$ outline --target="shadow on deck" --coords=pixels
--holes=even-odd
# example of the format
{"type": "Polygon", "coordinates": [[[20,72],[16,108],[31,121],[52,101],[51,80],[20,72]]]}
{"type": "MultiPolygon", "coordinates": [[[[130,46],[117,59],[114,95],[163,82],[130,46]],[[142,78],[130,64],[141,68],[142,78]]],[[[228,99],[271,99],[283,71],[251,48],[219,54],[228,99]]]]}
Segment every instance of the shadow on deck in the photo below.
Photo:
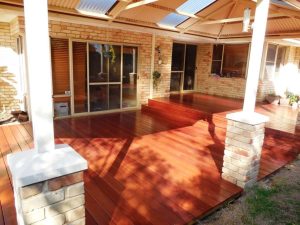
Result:
{"type": "MultiPolygon", "coordinates": [[[[87,225],[100,224],[111,224],[115,225],[124,224],[186,224],[195,219],[203,216],[215,209],[229,200],[238,196],[242,190],[238,187],[222,179],[220,175],[223,161],[226,120],[224,116],[230,111],[241,109],[242,101],[195,94],[189,94],[180,96],[152,100],[139,111],[66,119],[55,121],[55,130],[56,142],[69,144],[89,161],[89,170],[85,173],[86,205],[87,225]]],[[[271,105],[259,105],[256,110],[272,117],[267,130],[263,149],[260,173],[260,178],[267,176],[295,158],[299,151],[300,141],[292,127],[295,113],[287,108],[276,107],[271,105]]],[[[0,196],[5,224],[16,224],[15,219],[12,189],[9,177],[6,168],[5,157],[8,153],[25,150],[32,147],[32,132],[30,124],[0,127],[0,148],[2,155],[0,166],[1,191],[0,196]]]]}

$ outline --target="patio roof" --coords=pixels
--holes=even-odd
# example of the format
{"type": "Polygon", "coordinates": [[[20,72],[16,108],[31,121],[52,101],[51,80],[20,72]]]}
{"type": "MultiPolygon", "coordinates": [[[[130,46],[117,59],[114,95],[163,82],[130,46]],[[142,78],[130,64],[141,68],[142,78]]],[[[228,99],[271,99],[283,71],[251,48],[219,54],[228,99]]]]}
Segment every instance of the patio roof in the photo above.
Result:
{"type": "MultiPolygon", "coordinates": [[[[251,9],[251,19],[253,19],[256,2],[249,0],[230,0],[204,1],[196,7],[192,1],[180,0],[143,0],[139,1],[133,0],[128,0],[110,1],[104,4],[89,0],[60,0],[49,0],[49,10],[52,12],[58,12],[70,15],[85,16],[83,17],[100,19],[108,22],[123,25],[127,24],[134,25],[145,28],[153,28],[156,30],[169,30],[183,34],[187,34],[215,39],[222,39],[250,37],[252,32],[242,33],[242,25],[244,9],[248,8],[251,9]]],[[[267,31],[267,36],[276,38],[284,36],[299,37],[300,33],[300,15],[297,1],[287,0],[287,2],[279,0],[273,0],[269,12],[267,31]]],[[[0,3],[20,6],[23,2],[20,0],[1,0],[0,3]]]]}

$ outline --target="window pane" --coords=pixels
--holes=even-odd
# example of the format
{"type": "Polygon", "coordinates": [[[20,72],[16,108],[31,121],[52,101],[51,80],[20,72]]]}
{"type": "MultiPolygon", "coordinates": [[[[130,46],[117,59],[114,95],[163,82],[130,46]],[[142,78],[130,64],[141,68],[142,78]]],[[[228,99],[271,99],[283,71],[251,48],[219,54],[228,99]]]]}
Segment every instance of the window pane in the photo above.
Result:
{"type": "Polygon", "coordinates": [[[276,62],[276,66],[275,71],[278,72],[279,72],[279,71],[281,67],[282,65],[283,67],[284,62],[286,47],[280,46],[278,49],[276,62]]]}
{"type": "Polygon", "coordinates": [[[137,100],[137,57],[138,59],[137,52],[137,48],[135,47],[128,47],[124,46],[123,49],[123,79],[122,102],[122,106],[123,108],[130,107],[135,107],[137,103],[136,98],[137,100]]]}
{"type": "Polygon", "coordinates": [[[184,57],[185,45],[183,44],[174,43],[173,45],[172,56],[172,71],[183,71],[184,59],[184,57]]]}
{"type": "Polygon", "coordinates": [[[87,75],[86,66],[87,60],[86,43],[80,42],[73,42],[73,67],[74,99],[74,109],[75,113],[87,112],[88,111],[87,102],[87,75]]]}
{"type": "Polygon", "coordinates": [[[173,72],[172,71],[171,76],[170,91],[180,91],[180,87],[182,72],[173,72]]]}
{"type": "Polygon", "coordinates": [[[212,61],[211,74],[221,75],[221,62],[223,61],[212,61]]]}
{"type": "Polygon", "coordinates": [[[112,84],[114,85],[109,85],[109,109],[120,109],[120,85],[118,84],[112,84]]]}
{"type": "Polygon", "coordinates": [[[108,85],[90,85],[90,110],[91,112],[107,110],[108,108],[108,85]]]}
{"type": "Polygon", "coordinates": [[[248,55],[248,51],[249,45],[247,44],[240,44],[236,45],[225,45],[224,47],[223,66],[222,71],[222,75],[229,77],[245,77],[248,55]]]}
{"type": "Polygon", "coordinates": [[[273,62],[266,62],[265,68],[264,79],[265,80],[272,80],[273,78],[275,63],[273,62]]]}
{"type": "Polygon", "coordinates": [[[196,59],[197,46],[193,45],[186,45],[186,55],[185,64],[184,83],[184,90],[193,90],[194,88],[194,84],[196,59]]]}
{"type": "Polygon", "coordinates": [[[277,46],[272,44],[269,44],[268,47],[267,56],[266,61],[273,62],[275,62],[276,50],[277,46]]]}
{"type": "Polygon", "coordinates": [[[107,82],[108,80],[108,63],[109,63],[108,59],[105,55],[104,45],[94,43],[90,43],[89,46],[89,81],[92,82],[107,82]]]}
{"type": "Polygon", "coordinates": [[[109,81],[112,82],[120,82],[121,78],[121,46],[111,45],[109,45],[109,54],[108,52],[109,58],[109,81]]]}
{"type": "Polygon", "coordinates": [[[222,60],[223,49],[223,45],[214,45],[213,48],[213,60],[222,60]]]}

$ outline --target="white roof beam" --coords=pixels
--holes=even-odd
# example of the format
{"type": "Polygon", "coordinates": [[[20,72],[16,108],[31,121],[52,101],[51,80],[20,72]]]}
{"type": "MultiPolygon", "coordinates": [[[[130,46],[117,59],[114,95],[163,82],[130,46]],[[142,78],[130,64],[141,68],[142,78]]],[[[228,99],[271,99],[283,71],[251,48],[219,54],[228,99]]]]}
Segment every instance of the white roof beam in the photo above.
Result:
{"type": "MultiPolygon", "coordinates": [[[[232,18],[216,20],[213,20],[201,22],[200,26],[201,25],[206,25],[215,24],[230,23],[239,22],[243,21],[243,17],[238,17],[236,18],[232,18]]],[[[268,18],[272,18],[285,17],[286,15],[282,13],[275,13],[270,15],[269,14],[268,18]]],[[[254,18],[254,16],[250,16],[251,20],[255,19],[254,18]]]]}
{"type": "Polygon", "coordinates": [[[155,2],[159,1],[157,0],[144,0],[137,2],[129,4],[129,5],[125,7],[125,11],[126,10],[138,7],[149,4],[155,2]]]}

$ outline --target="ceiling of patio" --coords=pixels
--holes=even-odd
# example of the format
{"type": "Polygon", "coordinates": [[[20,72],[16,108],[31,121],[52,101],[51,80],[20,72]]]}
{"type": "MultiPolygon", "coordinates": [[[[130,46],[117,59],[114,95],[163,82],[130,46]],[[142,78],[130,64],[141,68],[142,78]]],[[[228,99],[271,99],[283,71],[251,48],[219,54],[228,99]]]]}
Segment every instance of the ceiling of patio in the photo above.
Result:
{"type": "MultiPolygon", "coordinates": [[[[242,31],[244,9],[251,8],[251,19],[253,19],[255,10],[256,2],[251,0],[197,0],[205,7],[194,14],[187,11],[180,11],[181,7],[188,0],[92,0],[48,0],[49,4],[49,9],[53,12],[62,12],[66,14],[78,15],[106,20],[111,23],[120,23],[137,25],[139,26],[164,30],[170,30],[175,32],[213,38],[218,39],[242,37],[247,37],[251,36],[251,31],[244,33],[242,31]],[[167,17],[172,14],[172,19],[167,17]]],[[[297,0],[285,0],[293,3],[289,4],[280,0],[273,0],[270,6],[268,23],[267,28],[267,34],[269,37],[286,36],[300,37],[300,8],[297,8],[297,0]]],[[[22,5],[22,0],[0,0],[3,3],[22,5]]],[[[197,9],[198,3],[191,9],[197,9]]]]}

